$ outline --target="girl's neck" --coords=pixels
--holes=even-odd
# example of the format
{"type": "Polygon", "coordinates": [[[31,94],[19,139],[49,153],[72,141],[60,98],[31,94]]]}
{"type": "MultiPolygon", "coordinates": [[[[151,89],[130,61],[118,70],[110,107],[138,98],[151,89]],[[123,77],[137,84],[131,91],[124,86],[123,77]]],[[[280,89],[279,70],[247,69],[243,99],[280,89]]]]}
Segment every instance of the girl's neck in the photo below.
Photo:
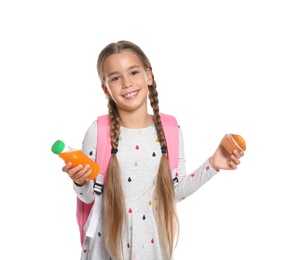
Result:
{"type": "Polygon", "coordinates": [[[144,128],[149,126],[153,124],[153,118],[151,114],[145,113],[142,115],[141,115],[137,113],[128,113],[124,114],[122,113],[118,116],[120,116],[120,125],[126,128],[133,128],[131,129],[138,128],[144,128]]]}

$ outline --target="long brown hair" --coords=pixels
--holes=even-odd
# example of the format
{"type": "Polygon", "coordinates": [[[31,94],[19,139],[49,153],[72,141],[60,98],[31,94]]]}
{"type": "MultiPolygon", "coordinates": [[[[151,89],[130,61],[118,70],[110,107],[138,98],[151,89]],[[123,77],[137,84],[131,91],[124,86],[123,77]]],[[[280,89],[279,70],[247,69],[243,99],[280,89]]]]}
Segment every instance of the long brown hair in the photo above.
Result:
{"type": "MultiPolygon", "coordinates": [[[[157,135],[161,147],[164,150],[161,157],[157,178],[157,181],[154,194],[155,198],[152,200],[157,203],[153,208],[156,219],[161,247],[164,254],[172,258],[175,241],[179,233],[179,223],[176,208],[176,201],[174,187],[168,160],[167,155],[165,152],[166,142],[161,121],[159,110],[159,105],[158,94],[151,65],[146,55],[138,46],[131,42],[127,41],[117,41],[119,42],[109,44],[100,52],[97,63],[97,69],[100,80],[104,82],[103,64],[108,56],[125,51],[130,51],[138,56],[145,70],[150,69],[152,73],[153,83],[148,87],[150,104],[153,110],[153,117],[157,135]]],[[[118,260],[122,254],[122,236],[124,225],[126,220],[125,205],[121,182],[119,162],[114,152],[111,156],[107,177],[105,183],[104,193],[105,241],[108,252],[118,260]]],[[[110,135],[112,148],[118,148],[118,143],[120,132],[120,123],[118,111],[115,103],[110,97],[108,100],[108,110],[110,121],[110,135]]]]}

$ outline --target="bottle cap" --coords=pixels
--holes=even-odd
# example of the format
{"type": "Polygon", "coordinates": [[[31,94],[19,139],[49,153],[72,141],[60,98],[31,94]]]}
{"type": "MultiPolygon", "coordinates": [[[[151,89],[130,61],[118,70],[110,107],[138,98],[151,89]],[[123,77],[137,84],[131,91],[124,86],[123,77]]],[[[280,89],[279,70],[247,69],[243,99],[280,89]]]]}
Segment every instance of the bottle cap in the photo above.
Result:
{"type": "Polygon", "coordinates": [[[65,143],[63,141],[59,140],[58,140],[52,145],[51,150],[52,152],[56,154],[60,154],[64,149],[65,147],[65,143]]]}

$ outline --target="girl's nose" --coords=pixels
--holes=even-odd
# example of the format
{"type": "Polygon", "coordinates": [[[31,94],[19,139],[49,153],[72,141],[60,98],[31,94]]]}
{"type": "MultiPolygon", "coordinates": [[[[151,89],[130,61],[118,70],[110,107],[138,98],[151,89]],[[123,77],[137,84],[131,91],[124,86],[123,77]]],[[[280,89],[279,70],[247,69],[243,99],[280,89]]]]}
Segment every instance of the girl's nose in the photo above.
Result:
{"type": "Polygon", "coordinates": [[[123,88],[127,88],[132,87],[132,83],[130,79],[125,77],[123,81],[123,88]]]}

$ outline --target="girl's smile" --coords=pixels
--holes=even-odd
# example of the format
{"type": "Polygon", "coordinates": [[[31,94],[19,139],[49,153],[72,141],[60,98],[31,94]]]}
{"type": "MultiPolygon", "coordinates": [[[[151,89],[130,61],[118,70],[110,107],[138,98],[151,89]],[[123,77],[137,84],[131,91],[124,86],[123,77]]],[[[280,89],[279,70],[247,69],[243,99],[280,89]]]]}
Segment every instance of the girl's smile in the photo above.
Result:
{"type": "Polygon", "coordinates": [[[129,93],[123,95],[124,98],[128,100],[133,99],[137,96],[139,91],[133,91],[129,93]]]}

